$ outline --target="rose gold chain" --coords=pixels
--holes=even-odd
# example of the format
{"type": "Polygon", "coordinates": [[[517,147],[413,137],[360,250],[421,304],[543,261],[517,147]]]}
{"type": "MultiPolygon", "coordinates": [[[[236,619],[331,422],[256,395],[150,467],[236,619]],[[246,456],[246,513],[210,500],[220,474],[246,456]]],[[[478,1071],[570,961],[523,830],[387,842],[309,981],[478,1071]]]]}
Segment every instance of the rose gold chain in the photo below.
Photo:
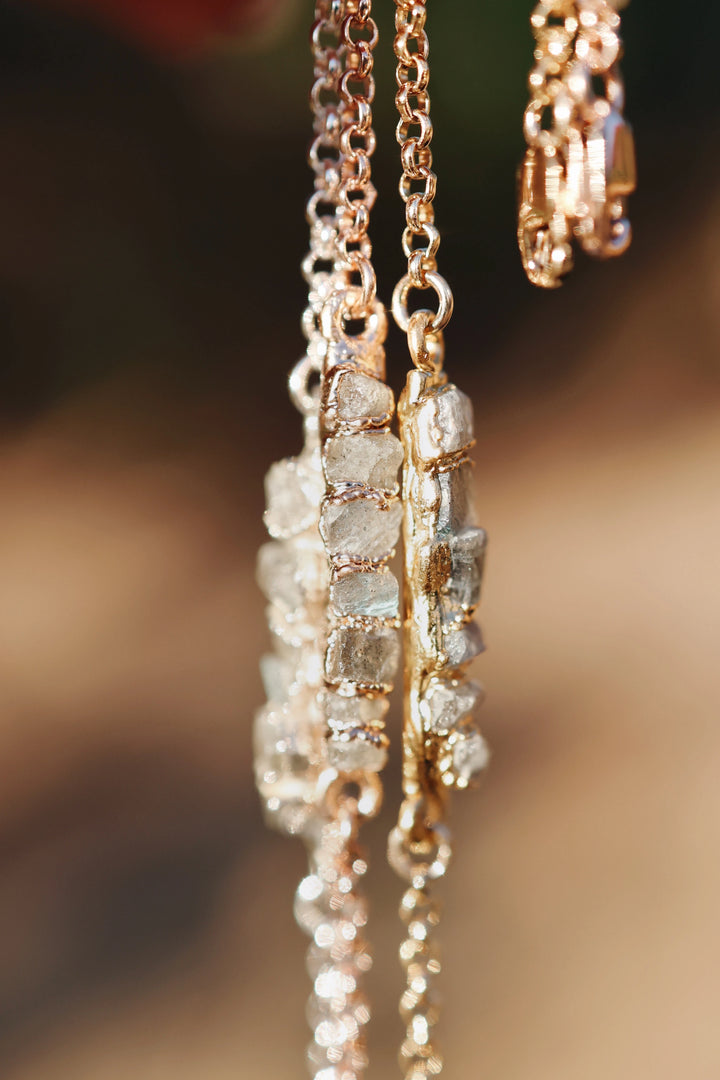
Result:
{"type": "Polygon", "coordinates": [[[370,214],[375,201],[376,192],[371,180],[371,157],[375,149],[375,135],[372,125],[372,104],[375,92],[373,51],[378,39],[377,25],[371,16],[371,0],[345,0],[341,34],[343,53],[343,69],[339,79],[338,92],[343,111],[339,142],[342,159],[342,173],[339,191],[339,231],[338,242],[339,268],[343,273],[342,286],[353,299],[348,305],[348,314],[359,318],[368,317],[373,310],[376,294],[376,276],[371,260],[372,249],[368,233],[370,214]]]}
{"type": "Polygon", "coordinates": [[[332,291],[337,264],[338,225],[342,160],[340,144],[343,107],[339,93],[344,48],[341,32],[344,9],[343,0],[317,0],[310,37],[313,66],[313,81],[310,93],[310,105],[313,117],[313,138],[308,153],[308,162],[315,176],[314,191],[307,203],[306,216],[310,230],[309,250],[302,263],[303,274],[308,286],[308,302],[302,317],[302,329],[308,343],[306,353],[298,363],[290,376],[290,393],[295,404],[306,417],[317,415],[319,401],[317,393],[310,388],[321,372],[325,342],[320,327],[320,311],[332,291]]]}
{"type": "Polygon", "coordinates": [[[393,295],[393,314],[399,327],[408,333],[411,353],[417,366],[437,368],[442,362],[442,333],[452,314],[453,298],[449,285],[436,269],[440,235],[435,225],[433,204],[438,180],[432,166],[432,122],[430,117],[428,39],[425,29],[427,0],[396,0],[394,51],[397,59],[396,78],[398,88],[395,99],[399,117],[396,134],[401,150],[402,176],[400,182],[400,193],[406,208],[406,225],[402,240],[403,250],[408,262],[407,272],[398,282],[393,295]],[[433,289],[437,295],[438,309],[432,317],[417,318],[409,314],[408,301],[411,291],[433,289]]]}

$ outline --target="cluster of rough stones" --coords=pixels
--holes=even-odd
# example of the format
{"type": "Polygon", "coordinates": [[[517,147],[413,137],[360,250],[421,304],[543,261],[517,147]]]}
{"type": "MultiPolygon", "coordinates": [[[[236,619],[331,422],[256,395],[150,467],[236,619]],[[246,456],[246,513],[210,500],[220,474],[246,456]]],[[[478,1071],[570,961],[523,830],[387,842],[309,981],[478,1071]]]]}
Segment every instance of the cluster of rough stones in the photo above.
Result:
{"type": "Polygon", "coordinates": [[[388,430],[395,410],[392,392],[382,381],[382,350],[364,354],[339,345],[330,348],[324,383],[322,454],[326,491],[320,515],[320,530],[331,565],[324,704],[329,733],[327,748],[329,764],[342,772],[381,770],[386,761],[388,740],[383,730],[387,701],[399,660],[399,584],[387,564],[397,545],[402,516],[398,479],[403,454],[400,440],[388,430]]]}
{"type": "Polygon", "coordinates": [[[408,494],[421,515],[418,534],[421,538],[415,574],[423,583],[425,594],[424,613],[429,623],[420,639],[432,644],[424,658],[427,675],[420,690],[419,706],[426,735],[432,744],[443,782],[464,788],[487,765],[489,750],[474,720],[483,696],[482,686],[466,677],[466,667],[484,648],[481,631],[472,616],[479,602],[487,534],[475,525],[472,498],[472,463],[467,454],[473,442],[473,417],[470,399],[452,384],[421,386],[429,381],[419,372],[413,374],[419,384],[410,425],[417,490],[408,494]]]}
{"type": "Polygon", "coordinates": [[[328,576],[326,553],[319,531],[319,509],[324,490],[319,437],[308,422],[305,447],[299,456],[282,460],[271,466],[266,478],[266,526],[273,539],[262,546],[258,554],[258,581],[268,600],[267,614],[274,641],[273,651],[261,659],[261,672],[268,701],[255,718],[255,760],[256,782],[265,805],[269,823],[292,834],[301,833],[313,818],[319,777],[325,765],[324,718],[319,697],[322,685],[325,644],[324,624],[328,576]]]}

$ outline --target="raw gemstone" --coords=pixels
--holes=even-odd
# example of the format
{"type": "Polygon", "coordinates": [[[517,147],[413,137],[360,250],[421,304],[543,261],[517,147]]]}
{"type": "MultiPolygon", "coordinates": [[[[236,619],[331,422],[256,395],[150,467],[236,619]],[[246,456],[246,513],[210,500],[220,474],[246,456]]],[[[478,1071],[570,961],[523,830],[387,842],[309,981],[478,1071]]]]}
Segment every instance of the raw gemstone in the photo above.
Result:
{"type": "Polygon", "coordinates": [[[337,616],[361,616],[381,618],[394,618],[398,617],[399,601],[399,587],[397,579],[392,572],[386,569],[374,571],[354,570],[339,577],[331,584],[330,595],[331,604],[337,616]]]}
{"type": "Polygon", "coordinates": [[[479,602],[487,540],[484,530],[472,527],[464,529],[450,540],[451,562],[451,574],[443,590],[443,609],[446,621],[463,621],[479,602]]]}
{"type": "Polygon", "coordinates": [[[459,733],[453,747],[453,756],[452,760],[456,783],[458,787],[465,787],[485,769],[490,759],[490,750],[487,743],[479,731],[473,728],[469,728],[459,733]]]}
{"type": "Polygon", "coordinates": [[[343,772],[349,772],[363,770],[374,772],[380,771],[387,762],[387,739],[377,734],[360,730],[334,735],[327,740],[328,765],[343,772]]]}
{"type": "Polygon", "coordinates": [[[289,657],[280,656],[275,651],[262,656],[260,660],[260,670],[266,696],[271,703],[280,704],[287,701],[296,680],[297,666],[289,657]]]}
{"type": "Polygon", "coordinates": [[[341,731],[356,728],[369,728],[382,726],[389,704],[385,696],[371,697],[361,694],[347,697],[328,690],[323,694],[323,705],[327,724],[335,731],[341,731]]]}
{"type": "Polygon", "coordinates": [[[399,659],[400,643],[397,631],[384,627],[366,629],[340,627],[330,632],[326,662],[326,677],[329,683],[336,685],[345,682],[380,689],[391,686],[399,659]]]}
{"type": "Polygon", "coordinates": [[[318,642],[319,628],[314,619],[308,619],[303,609],[296,611],[289,611],[274,604],[270,604],[265,611],[270,631],[285,645],[295,649],[312,647],[318,642]]]}
{"type": "Polygon", "coordinates": [[[320,600],[325,592],[329,578],[328,562],[318,534],[314,541],[296,537],[294,541],[271,541],[263,545],[258,551],[257,574],[258,583],[269,600],[287,610],[294,610],[302,607],[306,600],[320,600]]]}
{"type": "Polygon", "coordinates": [[[397,473],[402,463],[403,453],[401,442],[389,432],[359,432],[348,435],[339,435],[327,441],[324,449],[326,479],[331,484],[357,483],[383,490],[396,491],[398,487],[397,473]]]}
{"type": "Polygon", "coordinates": [[[454,728],[464,719],[471,715],[483,699],[484,692],[479,683],[470,680],[444,679],[435,677],[431,679],[420,701],[420,710],[426,729],[436,734],[445,734],[454,728]]]}
{"type": "Polygon", "coordinates": [[[366,560],[379,561],[390,556],[397,542],[402,514],[402,506],[397,498],[392,498],[384,505],[373,499],[360,497],[346,502],[325,504],[322,511],[320,529],[331,557],[343,555],[366,560]]]}
{"type": "Polygon", "coordinates": [[[272,465],[265,478],[265,486],[267,507],[264,518],[267,529],[273,537],[283,539],[295,536],[311,526],[317,519],[321,500],[324,493],[324,480],[320,466],[319,453],[303,457],[285,459],[272,465]]]}
{"type": "Polygon", "coordinates": [[[256,714],[254,729],[255,769],[256,782],[261,795],[266,801],[266,807],[271,823],[288,832],[298,832],[307,821],[311,809],[316,777],[316,768],[320,755],[320,728],[319,717],[311,702],[298,703],[295,707],[267,705],[256,714]]]}
{"type": "Polygon", "coordinates": [[[448,667],[455,668],[462,666],[484,651],[484,645],[480,628],[474,621],[461,626],[451,626],[444,634],[443,644],[448,660],[448,667]]]}
{"type": "Polygon", "coordinates": [[[270,541],[259,548],[257,560],[257,577],[258,583],[268,599],[290,609],[300,607],[303,602],[303,591],[297,576],[293,545],[289,542],[277,541],[270,541]]]}
{"type": "Polygon", "coordinates": [[[434,392],[418,407],[415,418],[416,428],[417,451],[421,459],[431,461],[444,456],[453,454],[469,446],[473,440],[473,415],[471,400],[456,387],[451,384],[434,392]]]}
{"type": "Polygon", "coordinates": [[[438,474],[436,480],[439,490],[439,504],[437,512],[437,531],[444,536],[450,533],[455,534],[469,525],[474,519],[472,479],[472,463],[466,460],[458,467],[438,474]]]}
{"type": "Polygon", "coordinates": [[[358,372],[347,371],[341,373],[337,381],[336,388],[337,413],[340,420],[347,422],[355,422],[366,421],[377,425],[389,420],[395,407],[392,391],[382,381],[358,372]]]}

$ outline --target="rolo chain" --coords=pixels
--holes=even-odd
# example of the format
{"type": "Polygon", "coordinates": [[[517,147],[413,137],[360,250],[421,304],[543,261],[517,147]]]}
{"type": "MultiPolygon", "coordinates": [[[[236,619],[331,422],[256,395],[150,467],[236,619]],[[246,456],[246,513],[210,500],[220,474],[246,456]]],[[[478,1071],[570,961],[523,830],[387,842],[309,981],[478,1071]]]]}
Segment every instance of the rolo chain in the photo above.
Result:
{"type": "Polygon", "coordinates": [[[297,364],[290,377],[291,398],[305,416],[317,414],[320,397],[310,389],[313,378],[317,379],[322,369],[325,344],[320,325],[320,311],[332,292],[337,260],[338,226],[342,160],[340,141],[343,108],[339,93],[344,47],[341,31],[345,4],[342,0],[317,0],[310,37],[313,63],[313,82],[310,94],[310,105],[313,117],[313,138],[308,153],[308,162],[315,176],[314,191],[307,204],[306,216],[310,230],[309,250],[302,264],[303,275],[308,285],[308,303],[302,317],[302,328],[308,343],[306,354],[297,364]]]}
{"type": "Polygon", "coordinates": [[[518,239],[524,266],[530,280],[541,287],[555,288],[573,265],[572,238],[576,239],[588,254],[605,258],[623,254],[631,241],[631,227],[626,215],[626,199],[636,187],[634,144],[631,130],[624,118],[624,86],[619,65],[622,52],[619,9],[625,0],[543,0],[534,7],[530,21],[535,40],[535,63],[529,78],[530,100],[524,115],[524,132],[528,148],[522,170],[518,239]]]}
{"type": "Polygon", "coordinates": [[[418,367],[436,371],[442,364],[442,332],[452,315],[453,299],[450,287],[437,269],[437,256],[440,238],[434,219],[433,202],[438,181],[432,167],[432,122],[430,117],[428,39],[425,29],[426,15],[426,0],[396,0],[394,49],[397,61],[396,78],[398,89],[395,98],[399,116],[396,133],[401,150],[402,176],[400,182],[400,193],[406,208],[406,225],[402,241],[404,253],[408,261],[408,270],[395,287],[392,304],[393,314],[399,327],[407,333],[412,359],[418,367]],[[408,308],[410,291],[433,289],[437,296],[438,307],[435,314],[421,311],[411,315],[408,308]]]}
{"type": "Polygon", "coordinates": [[[338,199],[340,216],[338,242],[339,268],[344,280],[338,282],[338,287],[345,291],[347,299],[347,316],[365,319],[373,312],[376,294],[376,277],[371,258],[372,249],[368,233],[370,213],[377,194],[371,180],[371,157],[375,148],[375,136],[372,124],[372,104],[375,92],[373,51],[378,39],[377,25],[371,16],[371,0],[344,0],[341,36],[344,63],[338,84],[338,94],[342,109],[342,122],[339,137],[342,165],[338,199]]]}

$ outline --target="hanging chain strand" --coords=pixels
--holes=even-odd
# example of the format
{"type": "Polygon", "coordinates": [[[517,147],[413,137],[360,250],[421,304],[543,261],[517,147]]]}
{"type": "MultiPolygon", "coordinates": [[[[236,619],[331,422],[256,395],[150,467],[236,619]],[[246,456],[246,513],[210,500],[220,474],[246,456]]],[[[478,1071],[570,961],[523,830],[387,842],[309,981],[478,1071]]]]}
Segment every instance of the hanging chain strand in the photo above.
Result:
{"type": "MultiPolygon", "coordinates": [[[[306,1052],[312,1076],[359,1080],[367,1065],[364,1030],[371,1013],[360,983],[373,962],[362,932],[367,920],[367,903],[358,886],[368,866],[356,840],[364,812],[373,810],[377,801],[366,787],[364,800],[348,801],[332,789],[319,798],[315,816],[305,829],[310,869],[297,888],[294,911],[299,926],[311,937],[306,966],[313,986],[306,1012],[313,1036],[306,1052]]],[[[356,255],[347,246],[347,229],[354,224],[354,235],[363,224],[360,209],[354,217],[355,204],[350,205],[352,175],[366,179],[368,171],[363,153],[351,145],[359,114],[349,89],[345,64],[354,57],[356,48],[349,37],[354,25],[348,13],[352,0],[317,0],[311,33],[314,79],[310,95],[314,135],[307,157],[315,176],[315,191],[306,205],[311,244],[301,267],[308,286],[308,303],[301,320],[308,348],[290,376],[290,393],[315,441],[319,433],[320,394],[313,382],[321,377],[327,349],[320,313],[339,285],[337,279],[355,264],[356,255]]]]}
{"type": "Polygon", "coordinates": [[[406,226],[401,240],[408,267],[393,293],[393,316],[406,335],[413,364],[398,406],[403,447],[403,530],[405,573],[404,626],[405,686],[403,737],[403,804],[388,843],[388,860],[406,885],[399,913],[407,929],[399,953],[407,981],[399,1007],[407,1031],[399,1054],[404,1080],[428,1080],[441,1074],[444,1062],[433,1040],[441,1010],[434,986],[441,967],[435,934],[441,915],[431,891],[432,882],[445,875],[452,856],[451,836],[445,822],[448,791],[467,787],[486,765],[489,753],[475,720],[483,689],[467,676],[468,665],[484,649],[481,632],[473,618],[479,599],[486,536],[475,523],[471,497],[473,428],[472,403],[445,375],[443,332],[452,315],[454,296],[436,266],[440,239],[432,207],[437,185],[432,159],[426,0],[396,0],[397,138],[401,151],[400,193],[406,207],[406,226]],[[408,303],[412,291],[436,293],[437,310],[411,310],[408,303]]]}
{"type": "Polygon", "coordinates": [[[319,397],[309,389],[321,373],[325,349],[325,340],[320,327],[320,313],[333,288],[338,257],[339,215],[342,157],[340,138],[343,120],[340,87],[344,47],[341,32],[344,0],[317,0],[310,37],[313,62],[313,83],[310,94],[310,105],[313,116],[313,138],[308,153],[308,163],[315,176],[315,189],[307,204],[306,216],[310,231],[309,250],[302,264],[303,276],[308,285],[308,303],[302,317],[302,329],[308,343],[306,354],[297,364],[290,378],[291,397],[301,413],[318,415],[319,397]]]}
{"type": "MultiPolygon", "coordinates": [[[[396,56],[396,106],[400,117],[395,132],[400,147],[402,171],[399,188],[407,212],[401,247],[408,261],[407,273],[397,282],[391,306],[396,323],[407,335],[412,362],[422,371],[441,374],[444,352],[443,331],[453,312],[453,297],[449,285],[436,267],[441,234],[436,227],[433,204],[438,181],[432,166],[432,122],[430,117],[428,39],[425,29],[426,0],[396,0],[394,49],[396,56]],[[410,314],[407,304],[411,291],[435,290],[438,305],[436,314],[423,308],[410,314]]],[[[439,908],[427,891],[431,875],[413,849],[412,832],[421,833],[420,848],[432,843],[433,825],[423,821],[421,811],[413,815],[413,829],[395,831],[396,853],[392,860],[397,870],[412,881],[401,902],[400,915],[406,926],[406,936],[400,947],[400,959],[407,979],[399,1010],[407,1032],[400,1051],[399,1063],[406,1080],[426,1080],[440,1074],[444,1063],[433,1041],[433,1029],[439,1018],[440,1006],[432,985],[440,970],[440,961],[432,933],[439,921],[439,908]]],[[[412,748],[411,756],[418,754],[418,747],[412,748]]]]}
{"type": "Polygon", "coordinates": [[[402,176],[400,182],[400,193],[406,208],[406,226],[401,240],[409,268],[394,290],[392,308],[397,325],[407,333],[413,363],[424,370],[438,370],[442,365],[442,332],[452,316],[453,298],[449,285],[436,268],[440,236],[435,224],[433,203],[438,179],[432,168],[432,122],[430,117],[428,39],[425,29],[426,15],[426,0],[396,0],[394,48],[397,60],[396,79],[398,88],[395,99],[399,117],[396,134],[401,150],[402,176]],[[411,291],[433,289],[437,296],[438,310],[430,319],[426,312],[409,313],[408,300],[411,291]]]}
{"type": "Polygon", "coordinates": [[[343,121],[339,142],[342,159],[342,174],[339,192],[339,207],[340,221],[338,242],[339,268],[344,279],[339,285],[345,291],[349,301],[347,315],[357,318],[367,318],[373,310],[377,287],[375,271],[371,259],[372,249],[368,231],[370,215],[377,194],[371,180],[371,159],[376,141],[372,121],[372,108],[375,92],[373,51],[378,39],[377,25],[371,16],[371,0],[345,0],[341,36],[345,56],[344,69],[339,79],[338,93],[343,109],[343,121]]]}

